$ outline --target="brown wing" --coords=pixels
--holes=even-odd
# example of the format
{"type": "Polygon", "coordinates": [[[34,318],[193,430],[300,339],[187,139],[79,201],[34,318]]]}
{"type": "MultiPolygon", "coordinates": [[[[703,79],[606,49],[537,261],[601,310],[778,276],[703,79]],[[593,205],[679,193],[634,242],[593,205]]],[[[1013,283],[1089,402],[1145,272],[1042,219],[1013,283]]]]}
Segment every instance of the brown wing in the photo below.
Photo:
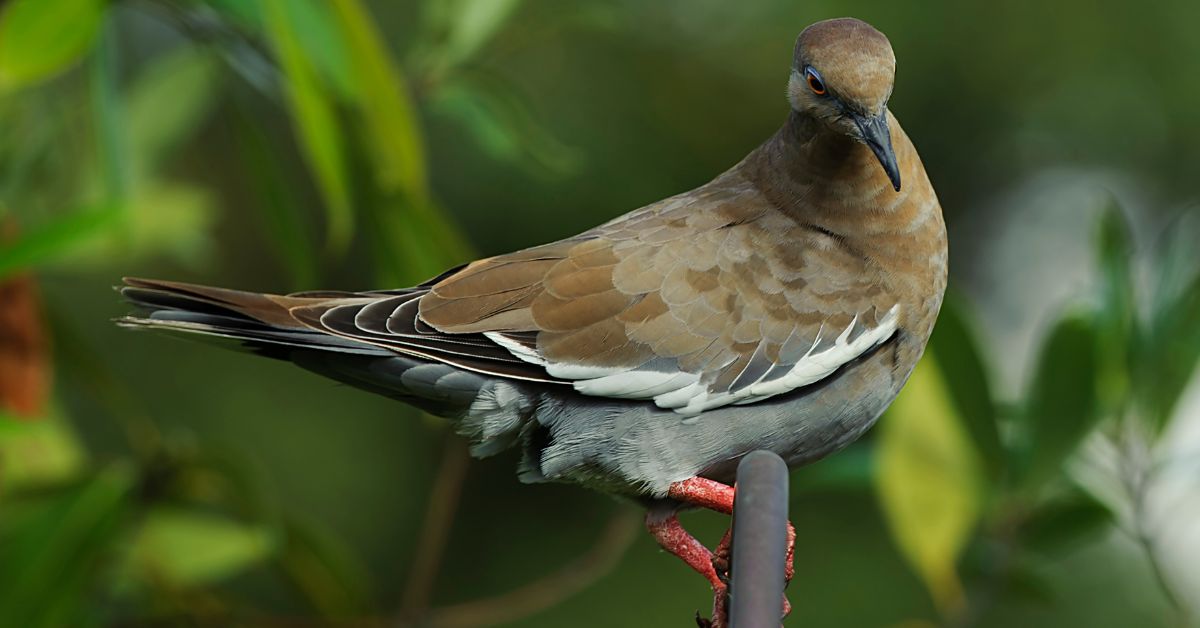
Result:
{"type": "Polygon", "coordinates": [[[730,403],[746,403],[817,381],[889,337],[895,328],[896,304],[877,287],[877,275],[856,252],[843,248],[834,236],[802,226],[777,212],[756,209],[768,207],[749,185],[706,188],[650,206],[570,240],[476,262],[433,284],[419,302],[419,321],[446,334],[481,334],[553,377],[572,380],[582,393],[617,397],[654,399],[659,405],[692,412],[730,403]]]}
{"type": "Polygon", "coordinates": [[[583,394],[647,400],[688,415],[722,405],[757,401],[820,380],[890,337],[896,328],[897,306],[878,286],[876,270],[831,234],[799,224],[770,208],[751,185],[717,181],[713,185],[652,205],[571,239],[472,263],[412,289],[362,293],[300,293],[283,297],[148,280],[127,280],[126,295],[155,307],[223,317],[230,333],[287,344],[312,343],[311,331],[335,336],[339,340],[318,343],[344,350],[392,351],[500,377],[572,385],[583,394]]]}

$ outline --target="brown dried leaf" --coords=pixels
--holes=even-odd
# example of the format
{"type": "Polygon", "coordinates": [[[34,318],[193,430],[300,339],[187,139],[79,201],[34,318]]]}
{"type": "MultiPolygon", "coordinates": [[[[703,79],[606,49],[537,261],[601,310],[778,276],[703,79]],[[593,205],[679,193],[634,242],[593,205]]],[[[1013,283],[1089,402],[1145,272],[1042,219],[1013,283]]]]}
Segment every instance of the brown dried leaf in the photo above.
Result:
{"type": "MultiPolygon", "coordinates": [[[[48,341],[44,328],[39,296],[33,275],[21,273],[0,281],[0,410],[24,417],[37,417],[43,414],[48,394],[50,362],[48,341]]],[[[15,240],[16,227],[9,222],[0,225],[0,243],[15,240]]]]}

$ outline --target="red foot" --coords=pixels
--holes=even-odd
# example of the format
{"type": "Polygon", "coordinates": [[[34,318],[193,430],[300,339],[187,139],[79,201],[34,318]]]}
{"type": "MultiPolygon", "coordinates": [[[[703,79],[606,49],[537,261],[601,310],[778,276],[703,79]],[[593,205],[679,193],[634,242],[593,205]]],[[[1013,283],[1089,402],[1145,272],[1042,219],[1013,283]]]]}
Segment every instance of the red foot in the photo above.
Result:
{"type": "Polygon", "coordinates": [[[732,528],[728,528],[725,532],[713,553],[713,567],[724,582],[728,582],[731,565],[731,552],[732,528]]]}
{"type": "Polygon", "coordinates": [[[719,577],[713,565],[713,554],[681,526],[674,512],[650,511],[646,517],[646,527],[663,548],[681,559],[694,570],[704,576],[714,588],[724,587],[724,583],[719,577]]]}
{"type": "Polygon", "coordinates": [[[735,491],[734,487],[700,477],[693,477],[670,485],[668,489],[668,497],[692,505],[727,514],[732,514],[735,491]]]}
{"type": "Polygon", "coordinates": [[[792,523],[788,520],[787,527],[786,556],[784,572],[785,586],[791,581],[794,576],[794,564],[795,542],[796,536],[795,529],[792,523]]]}
{"type": "MultiPolygon", "coordinates": [[[[714,554],[682,527],[677,518],[674,510],[655,510],[647,513],[646,522],[647,528],[664,549],[680,558],[693,569],[705,577],[713,588],[714,600],[712,620],[704,620],[697,614],[697,624],[703,628],[726,628],[727,584],[730,565],[730,531],[726,531],[714,554]]],[[[732,514],[736,488],[703,478],[695,477],[672,484],[668,490],[668,497],[685,504],[701,507],[726,514],[732,514]]],[[[787,531],[787,552],[785,566],[785,582],[790,582],[794,574],[794,552],[795,530],[789,521],[787,531]]],[[[784,618],[791,612],[791,606],[785,596],[782,609],[784,618]]]]}
{"type": "MultiPolygon", "coordinates": [[[[732,529],[727,529],[713,553],[712,563],[715,570],[722,582],[728,582],[731,565],[731,551],[732,529]]],[[[787,550],[784,575],[786,587],[794,575],[793,559],[795,534],[793,526],[789,520],[788,525],[787,550]]],[[[785,595],[782,601],[782,617],[787,617],[792,609],[789,601],[785,595]]]]}

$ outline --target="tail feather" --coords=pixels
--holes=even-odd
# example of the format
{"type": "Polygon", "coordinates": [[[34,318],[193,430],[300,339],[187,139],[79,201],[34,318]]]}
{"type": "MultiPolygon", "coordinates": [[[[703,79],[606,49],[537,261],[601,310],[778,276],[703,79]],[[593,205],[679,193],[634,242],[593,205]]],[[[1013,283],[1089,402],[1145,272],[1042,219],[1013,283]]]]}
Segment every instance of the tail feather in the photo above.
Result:
{"type": "Polygon", "coordinates": [[[455,347],[482,342],[474,337],[439,338],[429,347],[407,346],[414,336],[401,334],[392,345],[371,344],[303,323],[306,316],[319,326],[324,318],[313,313],[381,299],[381,295],[406,296],[410,290],[363,294],[332,292],[270,295],[158,280],[125,279],[120,292],[144,313],[117,319],[117,324],[127,328],[154,329],[212,341],[260,355],[289,361],[310,371],[354,387],[400,400],[433,414],[459,421],[458,430],[476,441],[471,451],[480,456],[490,455],[522,439],[534,403],[525,396],[522,382],[501,383],[486,373],[477,372],[440,357],[460,356],[455,347]],[[475,406],[480,397],[487,403],[475,406]]]}
{"type": "Polygon", "coordinates": [[[289,314],[290,308],[329,298],[312,296],[298,297],[256,293],[167,281],[126,278],[119,292],[136,306],[147,313],[143,316],[128,316],[118,319],[117,324],[129,328],[149,328],[236,341],[240,348],[290,360],[289,349],[304,349],[378,356],[393,355],[386,351],[370,345],[318,332],[304,325],[289,314]]]}
{"type": "Polygon", "coordinates": [[[238,316],[272,326],[293,329],[309,329],[288,313],[293,308],[339,297],[354,296],[350,294],[334,293],[322,293],[318,296],[293,296],[243,291],[170,281],[133,278],[124,278],[121,294],[136,304],[150,310],[179,310],[238,316]]]}

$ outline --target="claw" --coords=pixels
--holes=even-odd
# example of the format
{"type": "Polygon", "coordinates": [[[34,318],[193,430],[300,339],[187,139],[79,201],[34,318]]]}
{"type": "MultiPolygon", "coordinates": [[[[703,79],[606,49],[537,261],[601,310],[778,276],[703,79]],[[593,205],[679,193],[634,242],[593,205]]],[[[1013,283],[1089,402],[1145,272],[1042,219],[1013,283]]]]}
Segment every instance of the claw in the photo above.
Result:
{"type": "MultiPolygon", "coordinates": [[[[676,516],[676,508],[653,510],[647,513],[646,526],[662,547],[680,558],[709,581],[713,591],[712,619],[705,619],[697,612],[695,618],[698,628],[727,628],[728,585],[730,580],[732,531],[728,529],[714,551],[710,551],[683,528],[676,516]]],[[[727,514],[731,513],[735,490],[731,487],[702,478],[693,478],[672,484],[667,495],[677,501],[727,514]]],[[[784,576],[786,585],[794,576],[794,553],[795,529],[789,521],[787,529],[787,551],[784,576]]],[[[793,609],[785,595],[782,601],[782,617],[787,617],[793,609]]]]}

